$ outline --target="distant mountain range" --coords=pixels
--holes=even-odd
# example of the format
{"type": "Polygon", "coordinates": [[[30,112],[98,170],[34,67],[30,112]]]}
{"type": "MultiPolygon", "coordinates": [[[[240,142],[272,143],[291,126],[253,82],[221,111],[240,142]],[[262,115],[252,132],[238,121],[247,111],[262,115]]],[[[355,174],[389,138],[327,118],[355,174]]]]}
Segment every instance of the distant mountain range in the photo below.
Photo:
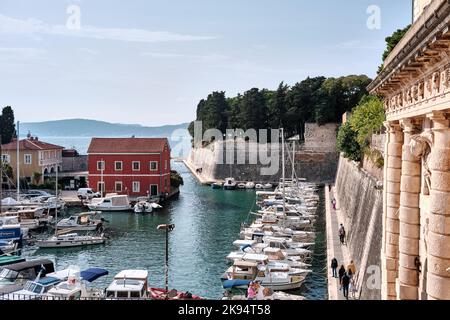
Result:
{"type": "Polygon", "coordinates": [[[21,123],[20,128],[20,136],[26,135],[29,131],[33,136],[50,137],[123,137],[135,135],[137,137],[170,137],[175,129],[187,129],[189,123],[184,123],[176,125],[169,125],[154,127],[147,127],[136,124],[124,124],[110,123],[96,120],[78,119],[69,119],[67,120],[61,120],[30,123],[21,123]]]}

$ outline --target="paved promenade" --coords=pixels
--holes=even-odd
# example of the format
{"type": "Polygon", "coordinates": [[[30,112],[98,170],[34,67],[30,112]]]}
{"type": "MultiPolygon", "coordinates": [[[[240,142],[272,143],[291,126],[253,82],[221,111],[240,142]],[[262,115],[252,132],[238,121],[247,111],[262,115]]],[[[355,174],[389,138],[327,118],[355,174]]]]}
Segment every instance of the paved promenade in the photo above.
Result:
{"type": "MultiPolygon", "coordinates": [[[[338,261],[339,267],[343,264],[346,269],[351,260],[347,245],[341,245],[340,242],[338,232],[340,223],[344,223],[345,228],[345,220],[342,213],[339,209],[340,207],[339,202],[334,193],[335,191],[333,187],[329,192],[329,186],[325,186],[326,206],[326,220],[327,242],[327,257],[328,287],[328,292],[329,300],[345,300],[343,292],[339,290],[339,279],[332,276],[331,261],[335,257],[338,261]],[[331,202],[333,198],[337,201],[336,210],[333,210],[331,202]]],[[[350,292],[349,294],[349,299],[352,300],[350,292]]]]}

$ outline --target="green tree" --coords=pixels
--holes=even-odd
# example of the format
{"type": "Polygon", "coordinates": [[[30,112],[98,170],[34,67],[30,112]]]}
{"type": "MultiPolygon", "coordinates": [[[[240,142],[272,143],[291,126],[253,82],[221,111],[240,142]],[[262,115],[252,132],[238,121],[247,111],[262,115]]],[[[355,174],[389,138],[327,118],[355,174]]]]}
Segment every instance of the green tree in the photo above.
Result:
{"type": "Polygon", "coordinates": [[[362,156],[361,148],[356,139],[357,138],[357,134],[351,127],[349,122],[345,122],[339,129],[337,140],[337,147],[340,152],[344,153],[344,156],[350,160],[359,161],[361,160],[362,156]]]}
{"type": "Polygon", "coordinates": [[[184,182],[182,176],[176,171],[171,169],[170,178],[171,187],[175,188],[179,188],[180,185],[184,185],[184,182]]]}
{"type": "Polygon", "coordinates": [[[267,103],[264,92],[259,90],[258,88],[254,88],[246,92],[245,92],[239,104],[240,112],[242,119],[241,127],[243,130],[254,129],[256,130],[268,128],[267,107],[267,103]]]}
{"type": "Polygon", "coordinates": [[[3,108],[2,113],[0,117],[0,127],[1,143],[4,144],[10,143],[15,136],[16,135],[15,124],[14,114],[13,110],[10,106],[6,106],[8,107],[3,108]]]}
{"type": "Polygon", "coordinates": [[[228,100],[229,109],[228,112],[228,128],[231,129],[235,129],[242,128],[242,121],[243,123],[240,106],[242,98],[242,94],[238,94],[236,97],[230,98],[228,100]]]}
{"type": "MultiPolygon", "coordinates": [[[[409,25],[403,29],[399,29],[395,31],[392,35],[385,38],[386,44],[386,48],[382,56],[382,61],[384,62],[389,55],[411,27],[411,25],[409,25]]],[[[379,73],[383,70],[383,64],[381,64],[378,70],[378,74],[379,73]]]]}
{"type": "Polygon", "coordinates": [[[284,82],[281,82],[277,90],[268,101],[268,123],[270,128],[276,129],[280,128],[285,127],[286,109],[286,102],[287,95],[289,91],[289,86],[284,84],[284,82]]]}
{"type": "Polygon", "coordinates": [[[350,125],[352,129],[357,135],[356,140],[363,150],[364,149],[369,146],[372,133],[377,132],[380,130],[385,120],[385,112],[384,108],[383,103],[378,97],[372,96],[365,96],[361,101],[359,105],[352,110],[352,116],[349,121],[350,125]]]}
{"type": "Polygon", "coordinates": [[[229,108],[227,100],[225,97],[225,92],[214,92],[207,96],[207,100],[200,100],[197,110],[197,120],[203,122],[203,133],[209,129],[217,129],[223,132],[225,132],[227,128],[228,121],[227,116],[227,112],[229,108]]]}

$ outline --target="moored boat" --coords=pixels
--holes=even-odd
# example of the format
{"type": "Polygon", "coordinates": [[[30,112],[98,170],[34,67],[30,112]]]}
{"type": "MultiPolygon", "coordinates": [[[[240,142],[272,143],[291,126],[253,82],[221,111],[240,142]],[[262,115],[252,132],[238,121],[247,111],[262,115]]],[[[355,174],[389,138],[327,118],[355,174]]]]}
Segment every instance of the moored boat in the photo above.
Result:
{"type": "Polygon", "coordinates": [[[199,296],[193,294],[189,292],[180,292],[176,290],[167,290],[159,288],[149,288],[148,290],[150,294],[150,297],[154,300],[205,300],[205,299],[199,296]]]}
{"type": "Polygon", "coordinates": [[[108,195],[104,198],[100,198],[96,199],[94,198],[90,204],[88,204],[89,209],[95,211],[130,211],[132,208],[129,199],[127,195],[123,195],[111,194],[113,195],[108,195]]]}
{"type": "Polygon", "coordinates": [[[230,177],[231,178],[226,178],[223,187],[226,190],[235,190],[237,188],[237,184],[234,178],[230,177]]]}
{"type": "Polygon", "coordinates": [[[87,246],[104,244],[106,240],[103,234],[99,236],[79,235],[76,233],[72,233],[74,234],[56,235],[44,240],[40,240],[36,241],[36,245],[40,248],[45,249],[68,248],[73,247],[87,246]]]}

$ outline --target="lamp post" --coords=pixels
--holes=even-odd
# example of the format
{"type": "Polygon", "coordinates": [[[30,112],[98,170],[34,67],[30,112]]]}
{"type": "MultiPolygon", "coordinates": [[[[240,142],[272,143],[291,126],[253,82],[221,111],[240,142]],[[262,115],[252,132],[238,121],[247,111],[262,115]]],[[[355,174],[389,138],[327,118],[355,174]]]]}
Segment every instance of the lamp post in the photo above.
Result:
{"type": "Polygon", "coordinates": [[[169,232],[174,231],[172,230],[176,227],[175,226],[174,224],[162,224],[164,225],[160,225],[156,228],[159,230],[165,230],[166,232],[166,236],[165,255],[165,289],[167,293],[169,290],[168,285],[169,262],[169,251],[168,247],[169,243],[168,244],[169,236],[169,232]]]}

